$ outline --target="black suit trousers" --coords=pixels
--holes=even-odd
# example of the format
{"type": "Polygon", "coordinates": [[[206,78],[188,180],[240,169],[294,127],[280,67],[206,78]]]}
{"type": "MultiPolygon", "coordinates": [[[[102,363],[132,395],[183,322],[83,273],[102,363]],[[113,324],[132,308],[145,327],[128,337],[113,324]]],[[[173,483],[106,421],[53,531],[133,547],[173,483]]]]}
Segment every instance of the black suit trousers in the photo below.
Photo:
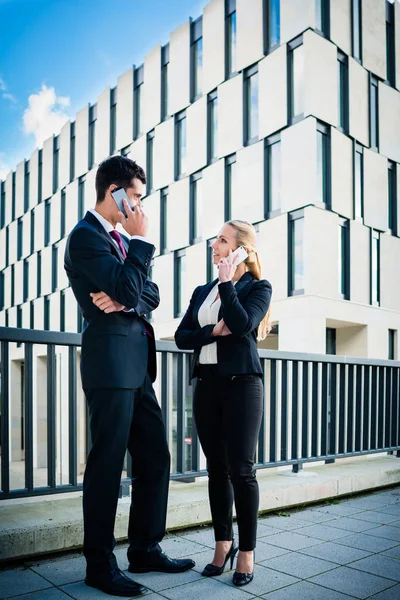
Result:
{"type": "Polygon", "coordinates": [[[200,366],[194,394],[193,404],[195,421],[201,445],[207,460],[209,483],[209,499],[216,541],[232,540],[232,510],[235,503],[239,535],[239,549],[244,552],[255,549],[259,500],[259,490],[254,467],[254,460],[263,411],[263,386],[261,378],[257,375],[245,375],[230,377],[220,375],[217,365],[200,366]]]}
{"type": "Polygon", "coordinates": [[[141,387],[136,389],[85,389],[88,404],[92,445],[87,461],[83,484],[84,548],[88,572],[94,574],[116,568],[114,528],[122,469],[127,448],[132,458],[132,471],[133,479],[128,534],[130,545],[128,551],[147,551],[157,546],[165,534],[167,503],[170,467],[170,457],[162,414],[153,389],[148,373],[141,387]]]}

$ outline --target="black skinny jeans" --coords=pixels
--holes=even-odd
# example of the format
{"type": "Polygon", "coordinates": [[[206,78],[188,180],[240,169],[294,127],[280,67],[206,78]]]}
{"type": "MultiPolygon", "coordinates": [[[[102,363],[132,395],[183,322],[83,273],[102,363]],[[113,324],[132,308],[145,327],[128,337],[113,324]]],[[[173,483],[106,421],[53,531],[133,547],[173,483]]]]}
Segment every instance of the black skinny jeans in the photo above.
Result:
{"type": "Polygon", "coordinates": [[[232,509],[235,502],[239,534],[239,549],[244,552],[255,549],[259,500],[259,490],[254,467],[254,459],[263,410],[263,387],[261,378],[257,375],[244,375],[232,378],[220,375],[216,365],[205,365],[200,367],[194,394],[194,416],[201,445],[207,460],[209,483],[209,496],[212,518],[216,541],[232,540],[232,509]]]}

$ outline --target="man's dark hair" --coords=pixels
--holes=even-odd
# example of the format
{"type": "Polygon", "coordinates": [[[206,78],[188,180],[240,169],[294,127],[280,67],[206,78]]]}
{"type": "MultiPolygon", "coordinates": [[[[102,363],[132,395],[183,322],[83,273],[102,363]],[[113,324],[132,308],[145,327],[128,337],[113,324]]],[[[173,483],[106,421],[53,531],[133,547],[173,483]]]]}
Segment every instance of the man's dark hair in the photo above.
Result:
{"type": "Polygon", "coordinates": [[[106,192],[110,185],[114,184],[120,187],[126,188],[131,186],[133,179],[138,178],[144,185],[146,181],[145,171],[134,161],[126,157],[120,156],[113,156],[103,161],[100,165],[96,173],[95,186],[96,188],[97,202],[102,202],[105,198],[106,192]]]}

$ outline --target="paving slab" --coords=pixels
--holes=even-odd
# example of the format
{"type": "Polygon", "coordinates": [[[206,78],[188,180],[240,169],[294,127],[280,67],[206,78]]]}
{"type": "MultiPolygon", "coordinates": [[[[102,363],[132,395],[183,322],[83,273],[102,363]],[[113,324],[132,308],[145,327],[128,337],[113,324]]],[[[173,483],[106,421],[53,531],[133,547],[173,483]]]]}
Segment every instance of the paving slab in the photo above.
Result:
{"type": "MultiPolygon", "coordinates": [[[[285,588],[289,585],[298,581],[298,579],[294,577],[260,565],[256,565],[254,571],[254,578],[252,582],[241,589],[255,596],[259,596],[264,594],[281,588],[285,588]]],[[[225,573],[218,579],[222,582],[233,588],[232,577],[232,573],[225,573]]]]}
{"type": "Polygon", "coordinates": [[[334,590],[342,593],[346,593],[362,600],[370,596],[393,586],[394,582],[392,580],[362,572],[344,566],[313,577],[309,581],[322,585],[330,590],[334,590]]]}
{"type": "Polygon", "coordinates": [[[400,582],[400,563],[397,559],[379,554],[376,554],[354,562],[348,567],[390,579],[392,579],[397,582],[400,582]]]}
{"type": "Polygon", "coordinates": [[[332,590],[329,591],[329,597],[328,597],[326,588],[307,581],[302,581],[292,585],[261,597],[265,600],[348,600],[355,598],[332,590]]]}
{"type": "Polygon", "coordinates": [[[290,552],[292,553],[262,562],[261,564],[269,568],[291,575],[300,579],[306,579],[332,569],[337,568],[337,564],[318,558],[299,553],[300,552],[290,552]]]}
{"type": "Polygon", "coordinates": [[[37,591],[52,587],[51,583],[36,573],[26,568],[19,568],[17,569],[11,569],[0,572],[0,599],[9,598],[9,597],[37,591]]]}
{"type": "Polygon", "coordinates": [[[352,534],[338,540],[337,539],[337,543],[348,546],[375,553],[381,552],[390,548],[392,548],[398,545],[395,540],[387,539],[361,533],[356,534],[352,534]]]}
{"type": "Polygon", "coordinates": [[[311,556],[319,558],[341,565],[345,565],[351,563],[356,560],[369,556],[370,552],[347,546],[338,544],[334,542],[326,542],[319,545],[299,550],[299,552],[308,556],[311,556]]]}

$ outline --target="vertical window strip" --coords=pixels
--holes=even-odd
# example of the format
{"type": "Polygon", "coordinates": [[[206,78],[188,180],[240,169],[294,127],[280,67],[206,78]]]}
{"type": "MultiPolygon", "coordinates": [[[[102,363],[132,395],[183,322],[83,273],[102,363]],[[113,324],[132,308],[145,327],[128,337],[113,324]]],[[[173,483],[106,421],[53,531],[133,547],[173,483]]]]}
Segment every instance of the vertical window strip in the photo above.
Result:
{"type": "Polygon", "coordinates": [[[169,58],[169,44],[162,47],[161,56],[161,63],[162,61],[161,70],[161,121],[164,121],[169,115],[169,84],[168,80],[169,58]]]}
{"type": "Polygon", "coordinates": [[[218,149],[217,145],[218,139],[218,106],[217,91],[211,92],[208,97],[208,163],[211,164],[217,159],[218,155],[218,149]]]}
{"type": "Polygon", "coordinates": [[[54,136],[53,141],[53,194],[57,192],[58,187],[59,175],[59,136],[54,136]]]}
{"type": "Polygon", "coordinates": [[[395,87],[396,83],[396,60],[395,37],[395,7],[394,3],[386,1],[386,49],[387,71],[387,80],[392,87],[395,87]]]}
{"type": "MultiPolygon", "coordinates": [[[[70,166],[69,181],[72,182],[75,178],[75,140],[76,142],[75,133],[75,122],[72,122],[70,126],[70,166]]],[[[90,143],[90,127],[89,129],[89,145],[90,143]]]]}
{"type": "Polygon", "coordinates": [[[280,0],[264,0],[264,11],[265,45],[265,54],[276,48],[280,43],[280,0]]]}
{"type": "Polygon", "coordinates": [[[281,210],[281,145],[279,133],[277,136],[273,136],[265,141],[265,219],[269,218],[281,210]]]}
{"type": "Polygon", "coordinates": [[[364,195],[363,172],[363,147],[355,142],[354,145],[354,191],[354,219],[364,219],[364,195]]]}
{"type": "Polygon", "coordinates": [[[147,146],[146,150],[147,158],[147,170],[146,168],[147,174],[147,196],[153,191],[153,187],[154,173],[153,174],[154,166],[154,139],[155,133],[153,129],[152,131],[147,134],[147,146]]]}
{"type": "Polygon", "coordinates": [[[97,103],[89,108],[89,148],[88,165],[88,169],[91,170],[95,163],[96,130],[97,118],[97,103]]]}
{"type": "Polygon", "coordinates": [[[161,190],[160,205],[160,249],[162,255],[168,250],[168,243],[167,220],[167,212],[168,192],[168,188],[164,188],[161,190]]]}
{"type": "Polygon", "coordinates": [[[371,149],[379,150],[379,110],[378,87],[378,81],[376,77],[370,74],[370,90],[369,99],[370,121],[370,145],[371,149]]]}
{"type": "Polygon", "coordinates": [[[115,87],[110,90],[110,155],[114,154],[116,147],[116,121],[117,99],[117,87],[115,87]]]}
{"type": "Polygon", "coordinates": [[[192,82],[192,102],[202,96],[202,76],[203,54],[202,24],[202,17],[200,17],[192,23],[192,39],[191,46],[192,76],[191,78],[192,82]]]}
{"type": "Polygon", "coordinates": [[[143,133],[142,128],[143,125],[142,120],[142,87],[144,80],[144,69],[143,65],[135,70],[134,80],[134,139],[136,139],[143,133]]]}
{"type": "Polygon", "coordinates": [[[352,10],[351,15],[352,19],[352,56],[361,63],[362,59],[362,5],[361,0],[351,0],[352,4],[352,10]]]}
{"type": "Polygon", "coordinates": [[[289,214],[289,234],[288,238],[289,246],[289,286],[288,295],[290,296],[304,293],[304,215],[303,211],[298,211],[295,213],[289,214]]]}
{"type": "Polygon", "coordinates": [[[258,140],[258,109],[259,111],[258,102],[258,67],[256,66],[248,70],[245,74],[245,83],[244,87],[245,99],[245,145],[251,144],[258,140]]]}
{"type": "Polygon", "coordinates": [[[397,220],[397,210],[398,206],[397,189],[397,181],[396,164],[390,160],[388,163],[388,227],[393,235],[397,235],[398,231],[397,220]]]}
{"type": "Polygon", "coordinates": [[[380,301],[380,236],[378,231],[372,230],[371,233],[371,298],[371,305],[379,305],[380,301]]]}
{"type": "Polygon", "coordinates": [[[26,160],[24,166],[24,212],[27,212],[29,210],[30,200],[30,164],[29,160],[26,160]]]}
{"type": "Polygon", "coordinates": [[[304,52],[303,37],[301,36],[289,44],[288,45],[288,120],[290,124],[292,124],[302,117],[304,112],[304,52]]]}

